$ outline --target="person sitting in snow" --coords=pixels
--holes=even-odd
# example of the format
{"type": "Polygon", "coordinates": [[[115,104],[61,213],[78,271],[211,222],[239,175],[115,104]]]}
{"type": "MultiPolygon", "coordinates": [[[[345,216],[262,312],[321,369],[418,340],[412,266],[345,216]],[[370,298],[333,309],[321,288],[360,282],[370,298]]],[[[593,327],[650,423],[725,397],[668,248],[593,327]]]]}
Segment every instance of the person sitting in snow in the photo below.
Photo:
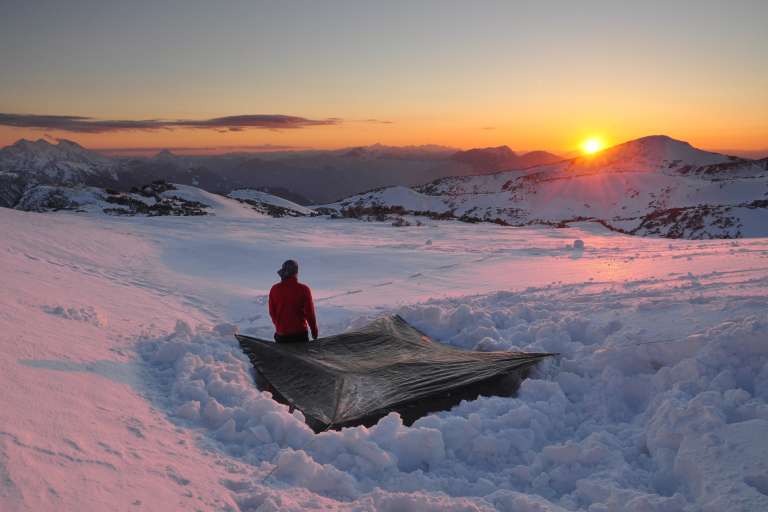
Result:
{"type": "Polygon", "coordinates": [[[276,331],[274,337],[277,343],[309,342],[308,326],[314,340],[318,339],[318,329],[311,291],[307,285],[298,282],[297,277],[299,268],[297,262],[293,260],[287,260],[277,272],[282,281],[272,286],[269,296],[269,312],[276,331]]]}

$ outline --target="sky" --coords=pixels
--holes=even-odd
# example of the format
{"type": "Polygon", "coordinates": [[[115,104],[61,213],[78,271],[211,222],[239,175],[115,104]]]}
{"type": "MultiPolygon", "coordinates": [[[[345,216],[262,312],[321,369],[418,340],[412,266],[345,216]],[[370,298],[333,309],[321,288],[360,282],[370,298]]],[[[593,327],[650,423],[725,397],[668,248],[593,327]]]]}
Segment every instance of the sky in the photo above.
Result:
{"type": "Polygon", "coordinates": [[[394,145],[438,144],[464,148],[507,144],[515,150],[574,151],[587,136],[600,136],[608,145],[651,134],[666,134],[706,149],[727,149],[745,154],[768,152],[768,2],[764,0],[631,2],[599,1],[407,1],[218,1],[70,1],[0,0],[0,146],[22,138],[66,138],[93,148],[332,148],[379,143],[394,145]]]}

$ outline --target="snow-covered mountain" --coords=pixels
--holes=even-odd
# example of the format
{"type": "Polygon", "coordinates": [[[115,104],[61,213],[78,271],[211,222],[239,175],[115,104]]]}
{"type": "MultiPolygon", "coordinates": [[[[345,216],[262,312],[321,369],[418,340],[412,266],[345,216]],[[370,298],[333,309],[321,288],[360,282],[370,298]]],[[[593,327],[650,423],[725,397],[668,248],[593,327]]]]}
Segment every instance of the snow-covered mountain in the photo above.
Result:
{"type": "Polygon", "coordinates": [[[167,150],[159,151],[155,156],[138,158],[108,157],[84,148],[73,142],[62,140],[55,144],[41,139],[36,141],[23,140],[0,150],[0,206],[14,206],[30,187],[38,185],[62,186],[83,185],[113,188],[124,191],[158,180],[198,187],[211,192],[226,194],[236,189],[260,189],[303,205],[331,202],[373,188],[398,185],[415,186],[445,177],[478,174],[501,170],[518,169],[559,158],[542,151],[519,155],[508,149],[486,148],[463,152],[452,148],[432,145],[395,147],[378,144],[338,150],[286,151],[271,153],[235,153],[215,155],[179,155],[167,150]]]}
{"type": "Polygon", "coordinates": [[[13,207],[31,189],[39,185],[56,186],[69,186],[85,184],[107,186],[112,186],[117,183],[120,165],[117,161],[86,149],[74,142],[63,140],[53,144],[43,139],[32,141],[22,139],[11,145],[0,149],[0,206],[13,207]]]}
{"type": "Polygon", "coordinates": [[[0,149],[0,169],[5,173],[13,173],[40,183],[71,184],[82,183],[95,177],[116,180],[119,165],[112,159],[85,148],[74,142],[66,140],[60,140],[55,145],[43,139],[33,141],[22,139],[11,145],[0,149]]]}
{"type": "MultiPolygon", "coordinates": [[[[482,170],[522,161],[531,154],[517,155],[506,146],[450,153],[444,148],[396,148],[373,146],[345,151],[287,154],[276,160],[262,160],[251,155],[179,156],[165,150],[150,159],[120,159],[106,157],[68,141],[21,141],[0,150],[0,205],[35,210],[57,209],[83,203],[83,187],[97,187],[103,197],[108,187],[124,193],[160,179],[230,196],[267,215],[311,215],[315,212],[298,204],[324,198],[328,200],[375,187],[384,187],[327,205],[327,209],[353,216],[369,213],[407,212],[472,221],[489,221],[513,225],[542,224],[562,226],[575,221],[597,221],[612,229],[632,234],[692,238],[717,238],[761,235],[768,231],[768,159],[750,160],[704,151],[665,136],[650,136],[618,145],[597,154],[532,167],[489,174],[482,170]]],[[[535,159],[557,159],[554,155],[536,151],[535,159]]]]}
{"type": "Polygon", "coordinates": [[[601,222],[611,228],[633,234],[691,238],[711,238],[753,236],[768,233],[768,160],[750,160],[699,150],[687,143],[664,136],[650,136],[615,146],[593,156],[585,156],[525,170],[478,176],[451,177],[413,188],[391,187],[353,196],[324,207],[349,214],[364,214],[369,210],[413,213],[472,221],[490,221],[513,225],[541,224],[564,225],[570,222],[589,220],[601,222]]]}

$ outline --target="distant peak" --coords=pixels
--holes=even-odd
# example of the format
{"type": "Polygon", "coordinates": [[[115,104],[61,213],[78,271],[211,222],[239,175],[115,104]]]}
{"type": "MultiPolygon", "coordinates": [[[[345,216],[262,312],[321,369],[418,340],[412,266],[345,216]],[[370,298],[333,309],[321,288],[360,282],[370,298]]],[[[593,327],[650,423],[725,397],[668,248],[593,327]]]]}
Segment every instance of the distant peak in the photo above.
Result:
{"type": "Polygon", "coordinates": [[[499,153],[510,154],[515,154],[515,153],[509,146],[505,145],[500,145],[500,146],[481,148],[477,148],[477,150],[482,151],[491,151],[499,153]]]}
{"type": "Polygon", "coordinates": [[[27,139],[23,138],[16,141],[12,146],[19,147],[27,147],[54,146],[46,140],[41,138],[34,141],[27,139]]]}
{"type": "Polygon", "coordinates": [[[455,155],[476,155],[480,154],[501,156],[506,157],[513,156],[516,154],[509,146],[505,145],[490,147],[474,148],[466,150],[461,150],[456,152],[455,155]]]}
{"type": "Polygon", "coordinates": [[[349,148],[343,155],[344,157],[357,158],[361,158],[367,156],[369,152],[366,147],[359,146],[357,147],[349,148]]]}
{"type": "Polygon", "coordinates": [[[475,171],[483,172],[505,170],[522,169],[549,164],[562,160],[559,156],[543,151],[533,151],[522,154],[517,153],[505,144],[500,146],[471,149],[457,152],[450,156],[452,160],[471,165],[475,171]]]}
{"type": "Polygon", "coordinates": [[[177,155],[172,152],[168,149],[161,149],[155,156],[156,159],[169,159],[176,158],[177,155]]]}
{"type": "Polygon", "coordinates": [[[85,149],[84,147],[77,143],[73,141],[65,139],[58,139],[58,144],[56,145],[63,147],[67,147],[79,149],[85,149]]]}
{"type": "Polygon", "coordinates": [[[693,147],[690,143],[670,137],[666,135],[651,135],[635,139],[616,146],[617,148],[626,147],[641,147],[651,151],[683,150],[687,152],[694,151],[704,151],[693,147]]]}
{"type": "Polygon", "coordinates": [[[629,143],[650,144],[676,145],[687,146],[692,146],[688,142],[676,139],[666,135],[652,135],[639,138],[629,142],[629,143]]]}
{"type": "Polygon", "coordinates": [[[614,146],[596,154],[596,158],[580,157],[596,163],[605,163],[606,159],[624,164],[629,164],[640,167],[651,165],[659,166],[659,168],[669,168],[684,165],[710,165],[730,161],[728,156],[696,148],[686,141],[678,140],[666,135],[659,134],[642,137],[614,146]]]}
{"type": "Polygon", "coordinates": [[[654,135],[650,135],[641,137],[635,140],[639,141],[646,140],[662,140],[671,141],[684,142],[673,138],[670,136],[663,134],[656,134],[654,135]]]}
{"type": "Polygon", "coordinates": [[[562,159],[558,155],[542,150],[536,150],[532,151],[529,151],[521,154],[522,157],[534,157],[532,156],[540,157],[538,156],[545,157],[549,157],[555,159],[562,159]]]}
{"type": "Polygon", "coordinates": [[[80,145],[73,141],[65,139],[58,139],[55,144],[43,138],[32,141],[32,140],[22,138],[15,142],[12,146],[17,148],[30,149],[47,149],[52,148],[67,149],[86,150],[80,145]]]}

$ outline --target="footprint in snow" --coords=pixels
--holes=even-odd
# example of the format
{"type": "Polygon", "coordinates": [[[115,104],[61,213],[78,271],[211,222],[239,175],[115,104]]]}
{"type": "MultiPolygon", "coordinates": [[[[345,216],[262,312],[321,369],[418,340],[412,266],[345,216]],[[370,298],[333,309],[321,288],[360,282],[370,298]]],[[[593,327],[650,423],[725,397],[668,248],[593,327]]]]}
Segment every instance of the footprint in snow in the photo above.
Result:
{"type": "Polygon", "coordinates": [[[115,455],[122,458],[122,454],[116,450],[114,449],[106,443],[99,441],[98,444],[104,451],[110,454],[115,455]]]}
{"type": "Polygon", "coordinates": [[[137,437],[141,439],[145,438],[143,431],[144,427],[143,423],[139,420],[135,418],[129,418],[126,422],[126,427],[128,431],[129,431],[137,437]]]}
{"type": "Polygon", "coordinates": [[[188,485],[191,481],[187,479],[182,476],[171,466],[166,466],[166,474],[168,477],[179,485],[184,486],[188,485]]]}

